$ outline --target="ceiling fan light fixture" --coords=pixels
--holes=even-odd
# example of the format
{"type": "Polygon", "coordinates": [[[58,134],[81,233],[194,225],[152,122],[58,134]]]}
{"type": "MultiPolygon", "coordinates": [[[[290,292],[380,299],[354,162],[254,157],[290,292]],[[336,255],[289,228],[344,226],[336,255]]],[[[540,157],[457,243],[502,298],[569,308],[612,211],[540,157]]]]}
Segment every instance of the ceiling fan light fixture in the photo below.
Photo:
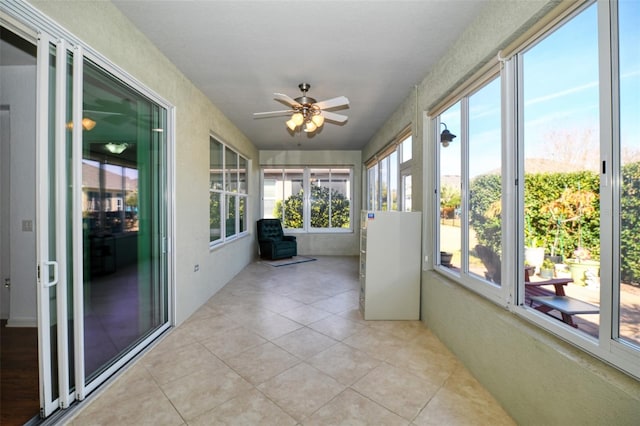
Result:
{"type": "Polygon", "coordinates": [[[317,129],[317,126],[311,121],[307,121],[304,126],[303,130],[308,133],[313,132],[317,129]]]}
{"type": "Polygon", "coordinates": [[[293,120],[293,118],[287,121],[286,120],[286,125],[291,131],[295,131],[297,127],[297,125],[293,120]]]}
{"type": "Polygon", "coordinates": [[[313,116],[311,120],[318,128],[322,126],[324,122],[324,118],[322,115],[318,114],[317,114],[313,116]]]}
{"type": "Polygon", "coordinates": [[[105,148],[110,152],[114,154],[120,154],[125,151],[128,147],[128,143],[116,143],[110,142],[106,144],[105,143],[105,148]]]}
{"type": "Polygon", "coordinates": [[[304,117],[302,113],[298,112],[297,112],[292,115],[291,120],[297,126],[298,126],[302,125],[304,121],[304,117]]]}

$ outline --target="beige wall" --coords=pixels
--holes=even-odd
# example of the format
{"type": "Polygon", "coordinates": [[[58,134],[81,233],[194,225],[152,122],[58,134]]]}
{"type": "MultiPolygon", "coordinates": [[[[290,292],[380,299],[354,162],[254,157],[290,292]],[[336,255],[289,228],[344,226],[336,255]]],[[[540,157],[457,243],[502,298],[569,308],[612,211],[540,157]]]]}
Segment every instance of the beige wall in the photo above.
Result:
{"type": "Polygon", "coordinates": [[[209,157],[209,136],[211,132],[250,160],[249,190],[252,195],[250,199],[249,224],[257,219],[259,206],[258,152],[252,143],[153,45],[109,2],[88,1],[30,1],[33,5],[88,45],[176,107],[175,163],[175,190],[172,195],[175,206],[175,227],[174,256],[176,295],[176,323],[182,322],[253,259],[255,248],[254,231],[250,228],[251,234],[215,250],[209,250],[208,189],[209,157]],[[194,271],[195,264],[199,265],[199,271],[194,271]]]}
{"type": "Polygon", "coordinates": [[[353,166],[353,173],[352,192],[353,196],[352,215],[352,231],[345,233],[295,233],[298,244],[298,253],[302,255],[339,255],[354,256],[359,254],[360,195],[362,178],[361,155],[360,151],[301,151],[292,150],[288,151],[259,151],[260,166],[325,166],[329,165],[340,166],[353,166]]]}
{"type": "MultiPolygon", "coordinates": [[[[430,269],[430,262],[425,262],[422,278],[422,319],[490,391],[519,424],[541,425],[615,424],[636,424],[640,418],[640,382],[628,376],[520,318],[510,312],[448,280],[430,269]]],[[[431,129],[422,129],[423,125],[430,126],[424,113],[471,74],[554,6],[557,1],[493,1],[488,5],[447,54],[425,77],[418,87],[417,94],[411,93],[362,152],[365,160],[375,153],[409,122],[413,122],[415,143],[424,148],[424,165],[413,180],[414,193],[423,195],[424,229],[425,241],[422,253],[432,259],[433,239],[432,211],[434,179],[431,166],[435,154],[433,137],[429,136],[431,129]]],[[[414,155],[422,149],[414,146],[414,155]]]]}

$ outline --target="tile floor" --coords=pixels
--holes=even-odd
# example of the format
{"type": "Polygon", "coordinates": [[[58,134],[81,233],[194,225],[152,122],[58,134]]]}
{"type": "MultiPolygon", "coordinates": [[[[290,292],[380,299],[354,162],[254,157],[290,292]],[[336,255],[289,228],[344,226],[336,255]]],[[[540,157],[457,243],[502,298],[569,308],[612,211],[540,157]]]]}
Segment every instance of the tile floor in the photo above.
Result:
{"type": "Polygon", "coordinates": [[[363,321],[358,311],[358,262],[356,257],[319,257],[316,261],[276,268],[260,261],[249,265],[184,323],[170,332],[166,338],[139,360],[95,399],[68,421],[70,425],[333,425],[511,425],[515,423],[494,399],[432,333],[419,321],[363,321]]]}

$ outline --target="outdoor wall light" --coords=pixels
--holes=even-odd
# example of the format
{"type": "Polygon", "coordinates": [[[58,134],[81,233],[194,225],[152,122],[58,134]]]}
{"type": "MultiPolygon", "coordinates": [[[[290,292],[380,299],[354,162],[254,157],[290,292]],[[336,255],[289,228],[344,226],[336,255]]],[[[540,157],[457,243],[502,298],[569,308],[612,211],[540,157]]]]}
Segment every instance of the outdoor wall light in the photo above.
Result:
{"type": "Polygon", "coordinates": [[[446,124],[441,122],[440,124],[444,126],[445,128],[442,132],[440,136],[440,143],[441,141],[443,147],[448,147],[451,141],[452,143],[453,139],[457,137],[457,136],[451,133],[447,128],[446,124]]]}

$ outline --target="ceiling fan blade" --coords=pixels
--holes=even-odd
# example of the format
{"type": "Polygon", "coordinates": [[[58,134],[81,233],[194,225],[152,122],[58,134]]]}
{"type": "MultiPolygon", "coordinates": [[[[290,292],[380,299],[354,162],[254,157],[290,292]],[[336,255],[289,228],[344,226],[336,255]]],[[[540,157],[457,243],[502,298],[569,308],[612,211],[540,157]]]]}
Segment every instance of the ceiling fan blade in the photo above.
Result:
{"type": "Polygon", "coordinates": [[[266,118],[270,117],[281,116],[290,114],[294,112],[293,110],[280,110],[282,111],[277,111],[263,112],[253,113],[254,118],[266,118]]]}
{"type": "Polygon", "coordinates": [[[348,116],[327,111],[323,111],[322,110],[321,115],[325,117],[326,120],[342,123],[346,122],[348,120],[348,116]]]}
{"type": "Polygon", "coordinates": [[[300,103],[299,103],[292,98],[285,94],[278,93],[274,93],[274,99],[295,107],[300,106],[300,103]]]}
{"type": "Polygon", "coordinates": [[[340,96],[338,97],[319,102],[315,103],[315,105],[321,109],[328,109],[346,105],[350,104],[349,103],[349,99],[344,96],[340,96]]]}

